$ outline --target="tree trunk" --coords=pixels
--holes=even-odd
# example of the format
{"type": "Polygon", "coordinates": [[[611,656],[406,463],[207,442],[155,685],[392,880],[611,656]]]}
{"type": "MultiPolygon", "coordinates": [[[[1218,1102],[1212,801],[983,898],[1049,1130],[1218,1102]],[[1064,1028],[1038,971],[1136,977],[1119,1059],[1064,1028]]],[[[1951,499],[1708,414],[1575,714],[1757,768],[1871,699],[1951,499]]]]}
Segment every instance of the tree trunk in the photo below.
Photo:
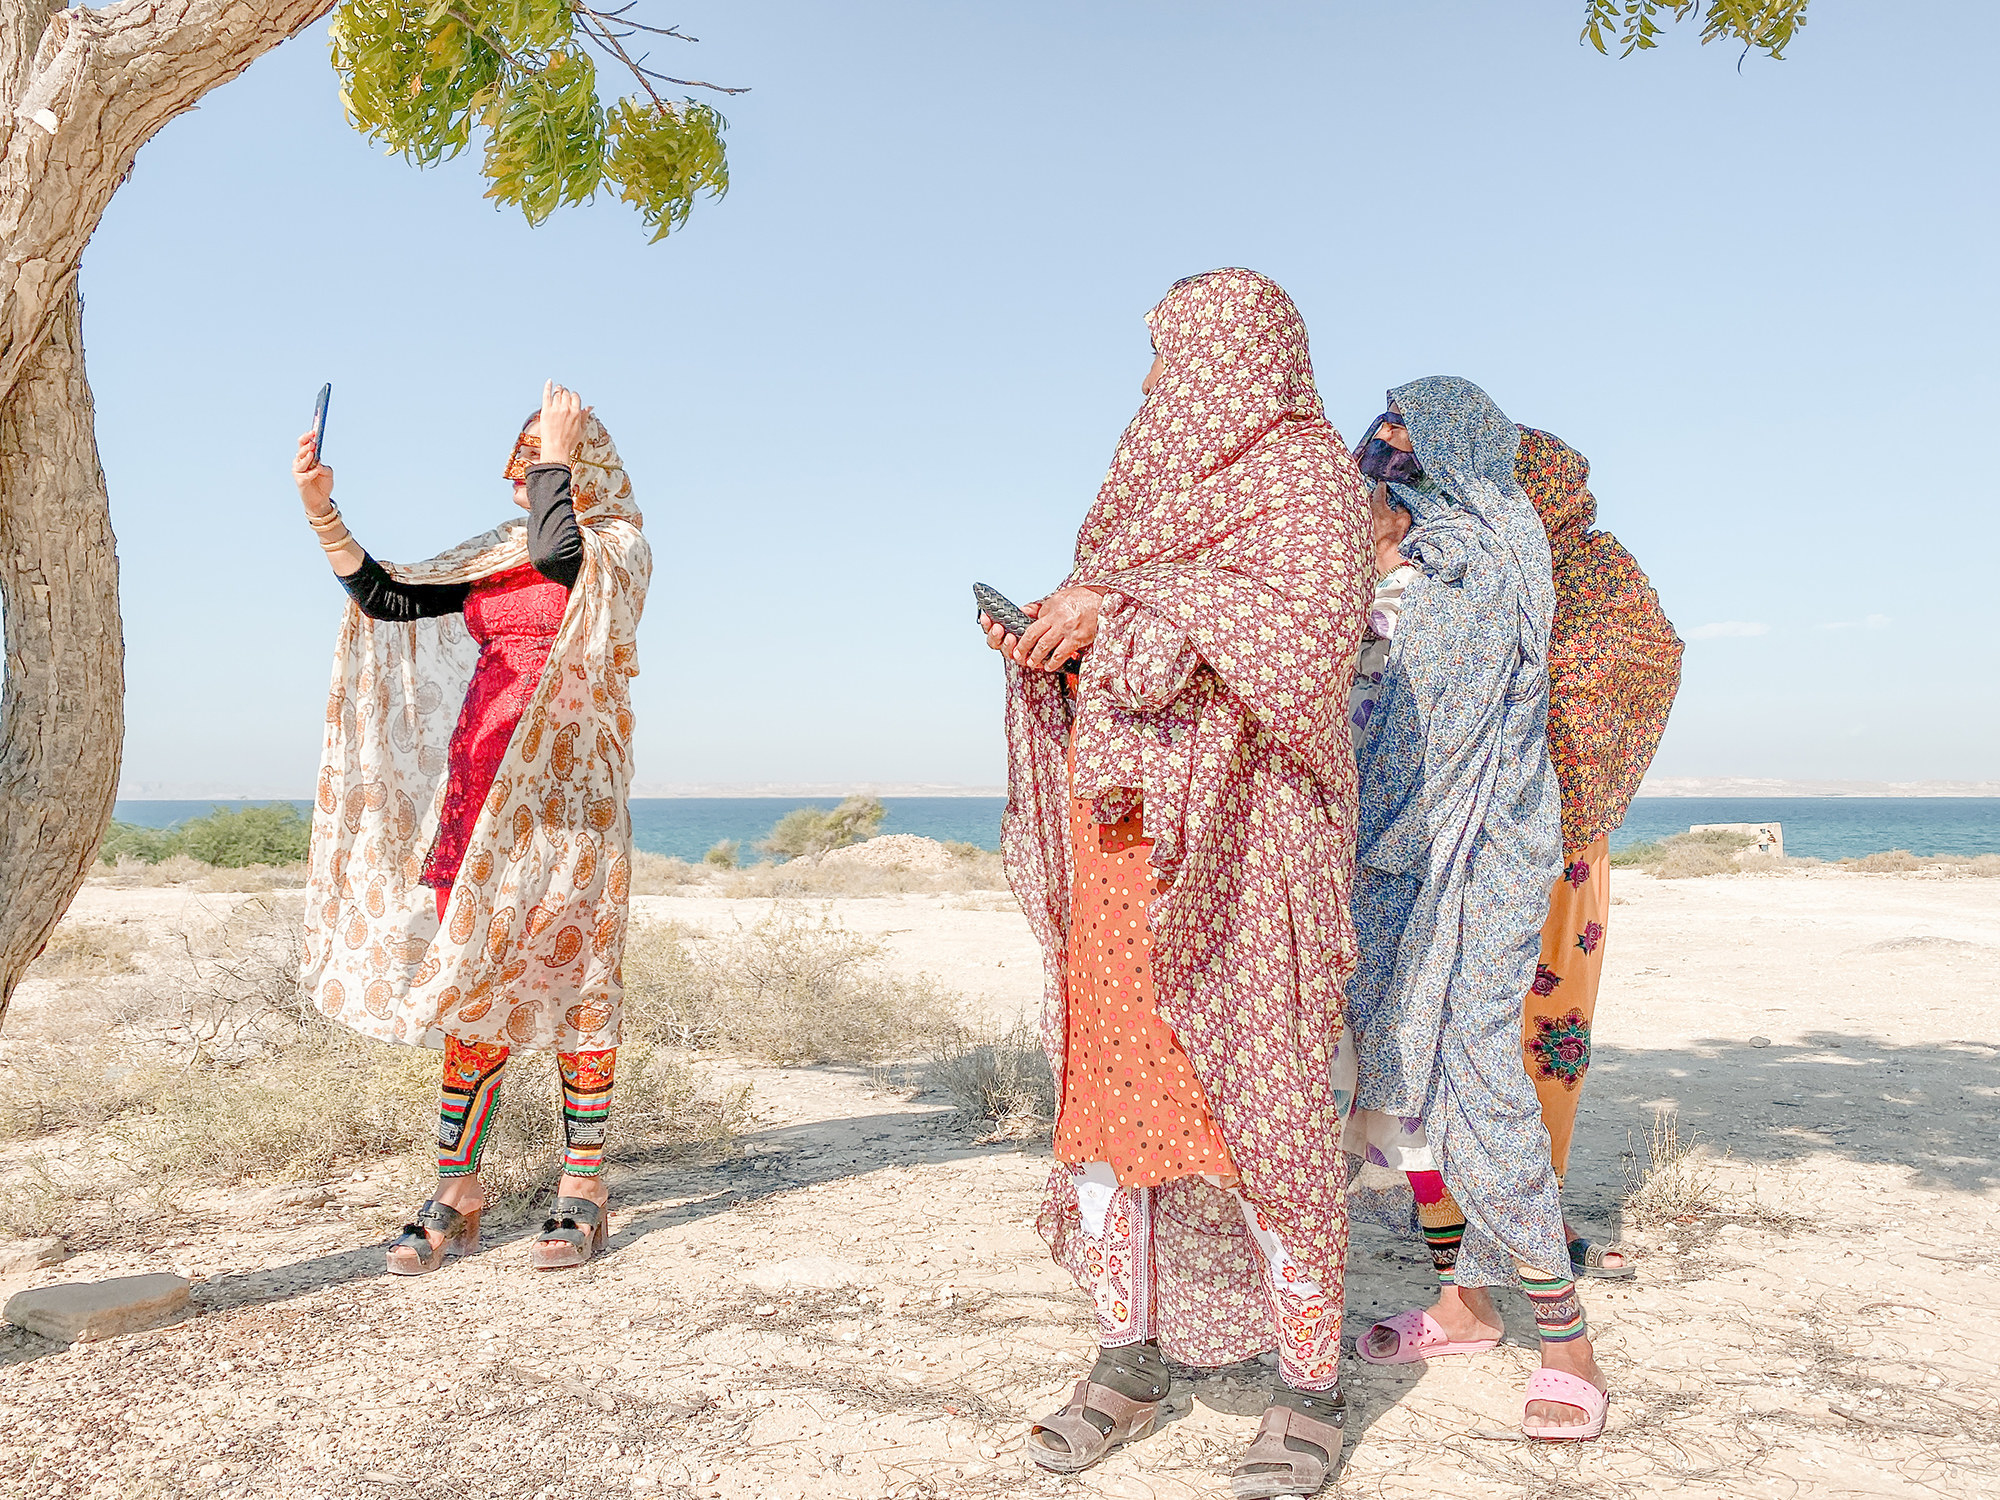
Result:
{"type": "Polygon", "coordinates": [[[118,568],[105,483],[94,438],[93,402],[84,371],[79,300],[72,278],[46,339],[0,407],[0,599],[4,599],[6,660],[4,705],[0,705],[0,1020],[21,972],[40,950],[84,879],[111,813],[123,746],[123,646],[118,595],[118,568]]]}
{"type": "Polygon", "coordinates": [[[330,10],[335,0],[123,0],[98,8],[63,9],[63,1],[0,0],[0,606],[5,618],[6,674],[0,706],[0,1023],[16,984],[79,888],[111,815],[122,751],[123,654],[115,551],[84,369],[76,275],[84,248],[141,146],[169,122],[269,50],[330,10]]]}

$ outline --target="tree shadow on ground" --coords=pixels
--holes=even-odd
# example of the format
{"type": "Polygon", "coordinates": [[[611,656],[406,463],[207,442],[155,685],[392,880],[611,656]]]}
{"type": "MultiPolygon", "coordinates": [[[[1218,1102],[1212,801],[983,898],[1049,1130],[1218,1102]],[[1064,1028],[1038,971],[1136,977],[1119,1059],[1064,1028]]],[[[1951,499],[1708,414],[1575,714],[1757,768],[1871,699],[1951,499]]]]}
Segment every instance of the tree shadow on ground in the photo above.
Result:
{"type": "Polygon", "coordinates": [[[1683,1048],[1644,1050],[1598,1044],[1586,1079],[1568,1180],[1567,1195],[1581,1210],[1614,1210],[1630,1189],[1630,1166],[1644,1166],[1646,1131],[1661,1112],[1677,1110],[1682,1131],[1694,1130],[1716,1154],[1755,1165],[1779,1165],[1830,1154],[1861,1164],[1904,1166],[1919,1187],[1980,1194],[2000,1187],[2000,1046],[1970,1039],[1907,1045],[1864,1035],[1815,1030],[1800,1042],[1752,1046],[1748,1038],[1702,1038],[1683,1048]]]}
{"type": "MultiPolygon", "coordinates": [[[[734,1139],[730,1159],[712,1162],[627,1162],[614,1180],[614,1223],[606,1255],[656,1230],[688,1224],[768,1197],[848,1179],[893,1166],[919,1166],[1010,1152],[1018,1146],[974,1144],[953,1109],[940,1108],[796,1123],[743,1133],[734,1139]]],[[[227,1273],[197,1286],[193,1299],[200,1312],[212,1314],[308,1295],[349,1282],[403,1280],[386,1276],[382,1246],[371,1246],[307,1258],[272,1268],[227,1273]]],[[[534,1238],[540,1217],[483,1236],[481,1255],[534,1238]]]]}

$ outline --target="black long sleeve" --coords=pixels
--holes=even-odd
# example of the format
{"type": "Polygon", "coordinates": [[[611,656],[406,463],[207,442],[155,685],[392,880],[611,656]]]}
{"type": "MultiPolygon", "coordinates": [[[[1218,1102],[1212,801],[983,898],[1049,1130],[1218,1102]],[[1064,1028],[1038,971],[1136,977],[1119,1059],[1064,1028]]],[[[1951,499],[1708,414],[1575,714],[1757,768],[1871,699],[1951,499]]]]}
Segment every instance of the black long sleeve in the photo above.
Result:
{"type": "Polygon", "coordinates": [[[363,614],[375,619],[394,621],[407,621],[462,612],[469,592],[469,584],[408,584],[395,581],[373,557],[364,553],[363,564],[355,573],[342,577],[340,581],[363,614]]]}
{"type": "MultiPolygon", "coordinates": [[[[529,468],[526,479],[530,502],[527,537],[530,562],[543,577],[571,589],[582,567],[583,546],[570,495],[571,473],[566,465],[536,465],[529,468]]],[[[463,612],[470,584],[408,584],[395,581],[372,556],[365,554],[361,568],[340,580],[361,611],[375,620],[406,621],[463,612]]]]}
{"type": "Polygon", "coordinates": [[[543,464],[529,467],[526,479],[530,504],[527,537],[530,561],[544,578],[570,588],[574,586],[583,561],[583,546],[570,495],[571,473],[567,465],[543,464]]]}

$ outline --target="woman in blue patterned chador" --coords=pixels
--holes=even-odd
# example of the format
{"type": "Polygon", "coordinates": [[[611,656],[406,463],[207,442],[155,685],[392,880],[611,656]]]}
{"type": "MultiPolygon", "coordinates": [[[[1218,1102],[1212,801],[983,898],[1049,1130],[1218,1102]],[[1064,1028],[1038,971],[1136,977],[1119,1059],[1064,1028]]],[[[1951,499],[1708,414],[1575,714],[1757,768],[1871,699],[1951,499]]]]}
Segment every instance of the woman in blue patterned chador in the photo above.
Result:
{"type": "Polygon", "coordinates": [[[1416,566],[1403,593],[1390,663],[1358,747],[1361,805],[1354,912],[1362,953],[1348,1001],[1361,1057],[1356,1128],[1371,1136],[1400,1129],[1428,1150],[1433,1171],[1412,1175],[1443,1293],[1434,1305],[1380,1322],[1358,1344],[1362,1359],[1385,1365],[1492,1348],[1505,1331],[1488,1289],[1518,1277],[1535,1311],[1544,1365],[1528,1384],[1524,1429],[1530,1436],[1581,1440],[1601,1433],[1607,1400],[1569,1268],[1559,1191],[1536,1093],[1521,1064],[1521,997],[1529,990],[1561,857],[1560,799],[1548,752],[1548,639],[1555,599],[1547,534],[1514,474],[1519,432],[1483,391],[1460,377],[1429,377],[1391,391],[1389,414],[1372,427],[1362,468],[1412,520],[1399,552],[1416,566]]]}

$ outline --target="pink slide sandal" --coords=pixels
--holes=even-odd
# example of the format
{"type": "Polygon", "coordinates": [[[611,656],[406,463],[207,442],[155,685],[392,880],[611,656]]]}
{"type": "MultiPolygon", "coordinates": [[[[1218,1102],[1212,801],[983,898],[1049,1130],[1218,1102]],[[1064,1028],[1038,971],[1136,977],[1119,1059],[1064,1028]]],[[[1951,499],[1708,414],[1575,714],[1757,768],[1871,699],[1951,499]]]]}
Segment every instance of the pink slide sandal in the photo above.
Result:
{"type": "Polygon", "coordinates": [[[1398,1344],[1391,1353],[1378,1356],[1368,1351],[1368,1334],[1357,1340],[1356,1352],[1363,1361],[1375,1365],[1397,1365],[1418,1362],[1435,1357],[1483,1352],[1498,1346],[1499,1337],[1454,1341],[1424,1309],[1413,1309],[1376,1323],[1370,1330],[1381,1327],[1398,1335],[1398,1344]]]}
{"type": "Polygon", "coordinates": [[[1608,1409],[1608,1394],[1575,1375],[1546,1368],[1537,1371],[1530,1379],[1526,1388],[1525,1402],[1548,1401],[1576,1408],[1585,1414],[1586,1420],[1582,1425],[1558,1424],[1524,1418],[1522,1430],[1528,1437],[1547,1440],[1582,1441],[1596,1438],[1603,1432],[1608,1409]]]}

